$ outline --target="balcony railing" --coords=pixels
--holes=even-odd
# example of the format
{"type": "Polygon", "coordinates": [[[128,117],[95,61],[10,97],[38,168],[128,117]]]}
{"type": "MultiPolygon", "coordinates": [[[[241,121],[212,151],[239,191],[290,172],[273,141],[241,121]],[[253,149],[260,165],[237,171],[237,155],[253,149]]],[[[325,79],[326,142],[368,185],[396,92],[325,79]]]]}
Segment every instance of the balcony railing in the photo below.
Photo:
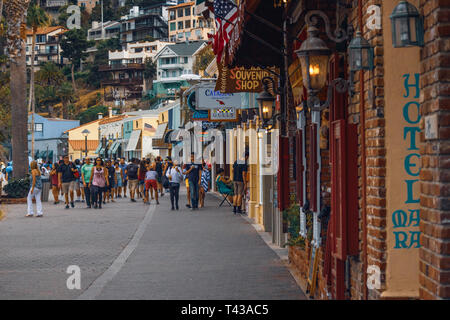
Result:
{"type": "Polygon", "coordinates": [[[136,63],[127,63],[125,64],[119,64],[103,65],[99,66],[99,71],[106,71],[125,70],[129,69],[138,70],[144,70],[145,68],[144,64],[136,63]]]}
{"type": "Polygon", "coordinates": [[[58,50],[57,49],[53,49],[51,50],[41,50],[37,51],[37,54],[40,55],[54,55],[58,54],[58,50]]]}
{"type": "MultiPolygon", "coordinates": [[[[128,93],[125,99],[126,100],[141,99],[142,97],[142,92],[131,92],[133,93],[128,93]]],[[[117,97],[113,94],[109,93],[106,93],[104,96],[105,101],[113,101],[120,100],[124,97],[117,97]]]]}
{"type": "Polygon", "coordinates": [[[102,85],[120,86],[133,85],[143,85],[143,78],[127,78],[125,79],[116,79],[104,80],[102,81],[102,85]]]}

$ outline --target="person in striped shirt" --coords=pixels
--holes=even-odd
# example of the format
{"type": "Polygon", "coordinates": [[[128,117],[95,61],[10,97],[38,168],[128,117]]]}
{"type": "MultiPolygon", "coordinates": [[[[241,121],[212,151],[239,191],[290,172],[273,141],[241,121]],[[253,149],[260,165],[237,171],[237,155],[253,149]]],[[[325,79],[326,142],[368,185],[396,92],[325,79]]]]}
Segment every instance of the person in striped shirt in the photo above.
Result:
{"type": "Polygon", "coordinates": [[[199,203],[200,208],[204,208],[204,200],[207,192],[208,192],[210,188],[210,184],[211,174],[210,176],[211,165],[204,162],[203,164],[203,168],[201,178],[200,194],[199,201],[200,205],[199,203]]]}

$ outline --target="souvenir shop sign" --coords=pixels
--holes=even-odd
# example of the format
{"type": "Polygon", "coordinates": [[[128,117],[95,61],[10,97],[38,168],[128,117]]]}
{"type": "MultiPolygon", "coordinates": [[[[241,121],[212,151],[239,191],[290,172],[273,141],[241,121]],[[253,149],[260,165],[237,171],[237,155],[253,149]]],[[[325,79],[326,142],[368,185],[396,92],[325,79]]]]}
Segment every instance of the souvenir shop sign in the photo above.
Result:
{"type": "Polygon", "coordinates": [[[214,84],[207,84],[209,85],[199,86],[196,90],[196,110],[207,110],[225,108],[234,108],[238,109],[241,108],[242,102],[242,98],[240,93],[224,93],[220,91],[216,90],[214,84]]]}
{"type": "MultiPolygon", "coordinates": [[[[267,69],[257,68],[255,67],[251,68],[237,67],[230,69],[220,63],[218,64],[219,76],[216,82],[216,90],[226,93],[247,92],[262,92],[264,89],[262,82],[263,77],[270,77],[274,79],[276,84],[278,80],[274,74],[267,69]]],[[[270,68],[270,71],[277,72],[276,68],[270,68]]]]}

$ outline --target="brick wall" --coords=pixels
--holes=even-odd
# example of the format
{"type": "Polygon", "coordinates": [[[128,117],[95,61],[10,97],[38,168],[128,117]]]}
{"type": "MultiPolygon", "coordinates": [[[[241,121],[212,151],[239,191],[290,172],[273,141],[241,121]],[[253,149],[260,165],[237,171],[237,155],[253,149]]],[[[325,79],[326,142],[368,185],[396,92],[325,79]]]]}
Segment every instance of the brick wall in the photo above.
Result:
{"type": "MultiPolygon", "coordinates": [[[[382,290],[385,282],[386,258],[386,190],[385,184],[386,170],[386,163],[384,104],[384,90],[383,77],[384,73],[383,58],[383,30],[370,30],[364,25],[362,30],[363,36],[374,48],[374,58],[375,70],[364,72],[364,97],[361,96],[359,72],[355,74],[355,92],[348,109],[348,122],[353,123],[358,123],[358,136],[359,149],[358,168],[359,184],[360,250],[359,255],[350,259],[350,285],[351,299],[364,299],[364,255],[364,248],[363,215],[366,214],[367,242],[367,264],[380,266],[382,290]],[[363,189],[362,170],[362,140],[364,136],[362,132],[360,102],[360,98],[364,99],[365,120],[366,168],[366,190],[363,189]],[[366,191],[366,203],[364,212],[362,196],[366,191]],[[369,92],[372,88],[374,97],[369,98],[369,92]]],[[[372,5],[382,6],[382,0],[363,0],[363,24],[368,17],[367,8],[372,5]]],[[[355,30],[359,30],[357,1],[354,1],[351,20],[355,30]]],[[[374,290],[369,290],[367,299],[378,299],[382,291],[374,290]]]]}
{"type": "Polygon", "coordinates": [[[420,299],[435,299],[450,298],[450,81],[450,0],[421,0],[420,11],[424,16],[425,38],[425,45],[421,53],[421,109],[422,113],[420,154],[422,167],[420,175],[421,185],[420,193],[421,217],[420,229],[422,233],[419,264],[420,268],[420,299]],[[436,115],[438,120],[438,138],[427,140],[424,135],[424,125],[428,118],[436,115]]]}
{"type": "MultiPolygon", "coordinates": [[[[364,97],[361,96],[359,73],[355,74],[354,80],[355,94],[349,101],[347,116],[348,123],[358,123],[358,139],[359,149],[358,153],[359,201],[359,229],[360,249],[358,255],[350,258],[349,290],[348,298],[357,300],[364,299],[364,249],[363,216],[365,212],[367,219],[367,264],[380,266],[381,274],[381,290],[369,290],[367,299],[379,299],[381,293],[385,286],[386,254],[386,189],[385,185],[386,167],[385,129],[384,110],[384,88],[383,77],[384,73],[383,58],[383,30],[369,30],[364,26],[363,35],[375,49],[375,70],[364,72],[364,97]],[[365,114],[365,138],[362,134],[360,102],[360,98],[364,98],[365,114]],[[363,190],[362,167],[362,155],[364,151],[366,155],[366,190],[363,190]],[[364,211],[362,198],[365,191],[366,193],[366,211],[364,211]],[[366,146],[365,150],[361,147],[364,137],[366,146]],[[373,88],[373,97],[368,94],[370,88],[373,88]]],[[[328,294],[332,292],[335,284],[334,280],[330,287],[327,286],[323,273],[323,259],[326,242],[326,230],[322,230],[323,241],[319,256],[317,287],[315,298],[322,299],[328,299],[328,294]]],[[[331,172],[328,143],[328,148],[320,150],[322,163],[321,182],[323,205],[330,205],[330,194],[325,191],[331,187],[331,172]]],[[[309,264],[309,256],[304,253],[300,254],[296,253],[290,253],[290,258],[295,260],[294,265],[303,275],[309,264]],[[306,268],[302,264],[306,264],[306,268]]],[[[353,7],[350,12],[349,20],[355,30],[359,30],[358,21],[358,1],[353,1],[353,7]]],[[[367,17],[367,8],[371,5],[378,5],[382,7],[382,0],[363,0],[363,22],[367,17]]],[[[332,18],[332,26],[335,15],[334,8],[321,1],[317,8],[326,12],[328,16],[332,18]]],[[[306,129],[306,150],[307,163],[309,163],[309,133],[306,129]]],[[[310,200],[310,194],[309,181],[307,181],[307,195],[310,200]]],[[[327,41],[327,45],[332,49],[335,44],[327,41]]],[[[307,119],[307,125],[312,122],[309,113],[307,119]]],[[[306,9],[313,10],[313,4],[306,9]]]]}

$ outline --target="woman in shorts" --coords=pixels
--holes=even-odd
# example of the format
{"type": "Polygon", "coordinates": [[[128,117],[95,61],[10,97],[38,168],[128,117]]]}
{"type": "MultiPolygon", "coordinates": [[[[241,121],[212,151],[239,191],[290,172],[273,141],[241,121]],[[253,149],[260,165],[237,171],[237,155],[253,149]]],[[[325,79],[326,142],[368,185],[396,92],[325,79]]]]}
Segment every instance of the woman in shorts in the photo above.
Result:
{"type": "Polygon", "coordinates": [[[149,193],[154,193],[155,199],[157,204],[159,204],[157,179],[158,173],[157,173],[155,164],[149,164],[148,162],[146,170],[147,169],[145,177],[145,196],[144,203],[149,204],[150,204],[149,195],[149,193]]]}
{"type": "Polygon", "coordinates": [[[116,198],[120,196],[122,192],[123,182],[124,180],[123,171],[121,167],[120,169],[119,162],[115,162],[115,177],[116,183],[115,192],[115,196],[116,198]]]}
{"type": "Polygon", "coordinates": [[[52,188],[52,192],[54,199],[54,205],[59,204],[59,195],[60,189],[59,191],[58,172],[59,164],[56,162],[55,162],[50,173],[51,184],[52,188]]]}

